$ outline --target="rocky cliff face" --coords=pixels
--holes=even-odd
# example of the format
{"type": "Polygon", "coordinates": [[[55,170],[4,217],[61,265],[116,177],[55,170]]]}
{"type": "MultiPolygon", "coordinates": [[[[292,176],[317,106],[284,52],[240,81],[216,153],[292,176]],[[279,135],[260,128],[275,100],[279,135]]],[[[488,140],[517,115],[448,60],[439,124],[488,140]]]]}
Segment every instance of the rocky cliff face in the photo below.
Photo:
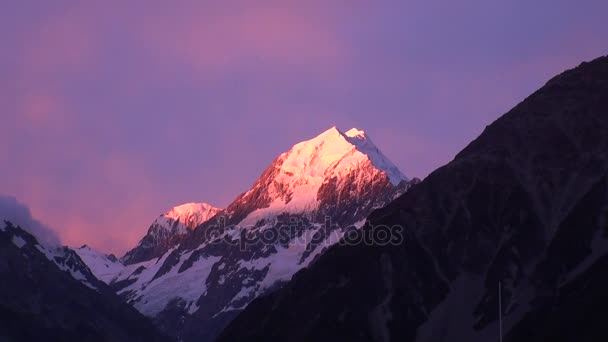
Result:
{"type": "Polygon", "coordinates": [[[138,251],[149,241],[148,236],[158,236],[153,226],[139,245],[123,259],[127,265],[108,282],[117,292],[142,313],[153,318],[159,326],[179,339],[189,341],[212,340],[227,323],[256,297],[281,286],[297,271],[306,267],[349,230],[357,230],[371,211],[383,206],[407,190],[416,180],[410,181],[383,155],[364,132],[354,129],[344,133],[333,127],[313,139],[297,144],[274,160],[249,190],[236,198],[229,206],[195,228],[156,244],[145,253],[138,251]]]}
{"type": "MultiPolygon", "coordinates": [[[[498,339],[499,287],[501,291],[505,341],[541,341],[602,340],[607,338],[603,324],[608,317],[603,292],[606,284],[608,189],[608,57],[602,57],[559,75],[491,125],[450,163],[434,172],[422,182],[384,208],[374,212],[367,220],[374,226],[402,227],[405,237],[403,244],[334,246],[308,268],[301,271],[283,288],[250,304],[226,329],[220,339],[225,341],[254,340],[305,341],[311,340],[390,341],[487,341],[498,339]]],[[[373,226],[353,233],[361,235],[374,232],[373,226]]]]}

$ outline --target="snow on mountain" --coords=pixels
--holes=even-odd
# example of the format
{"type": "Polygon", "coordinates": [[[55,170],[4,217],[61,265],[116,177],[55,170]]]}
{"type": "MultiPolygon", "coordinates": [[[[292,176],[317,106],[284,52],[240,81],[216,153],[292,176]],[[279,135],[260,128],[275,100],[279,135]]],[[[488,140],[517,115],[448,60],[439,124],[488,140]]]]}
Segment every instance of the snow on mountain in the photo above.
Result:
{"type": "Polygon", "coordinates": [[[85,245],[79,248],[75,248],[74,250],[78,255],[88,266],[95,276],[100,280],[107,284],[108,284],[126,267],[113,255],[107,255],[94,250],[85,245]]]}
{"type": "MultiPolygon", "coordinates": [[[[488,127],[447,165],[436,170],[405,194],[367,217],[376,226],[405,227],[408,237],[397,244],[368,246],[337,246],[277,291],[250,304],[224,331],[217,341],[255,341],[269,339],[277,341],[431,341],[602,341],[607,339],[608,238],[608,78],[608,55],[556,76],[488,127]]],[[[366,226],[363,235],[379,231],[366,226]]]]}
{"type": "Polygon", "coordinates": [[[68,273],[74,278],[90,288],[97,289],[100,283],[85,263],[77,256],[73,250],[68,247],[62,246],[57,234],[50,228],[33,217],[28,207],[17,201],[16,197],[0,195],[0,233],[5,234],[16,247],[23,250],[24,255],[31,253],[42,253],[45,257],[56,265],[60,269],[68,273]]]}
{"type": "Polygon", "coordinates": [[[20,202],[13,196],[9,196],[0,194],[0,229],[2,229],[3,221],[8,221],[15,225],[20,227],[34,236],[39,243],[48,247],[57,247],[61,246],[61,242],[55,231],[50,227],[41,222],[32,216],[32,214],[28,206],[20,202]]]}
{"type": "MultiPolygon", "coordinates": [[[[206,291],[205,280],[210,273],[212,267],[222,258],[216,257],[204,258],[192,265],[188,272],[180,272],[180,267],[174,267],[161,277],[156,277],[166,261],[171,255],[172,249],[159,258],[127,266],[118,273],[114,281],[114,287],[120,287],[121,283],[131,284],[119,290],[118,294],[129,299],[136,309],[146,316],[153,317],[166,308],[168,304],[176,298],[188,299],[193,310],[196,306],[194,301],[206,291]]],[[[190,257],[191,253],[183,256],[180,265],[190,257]]]]}
{"type": "Polygon", "coordinates": [[[206,203],[186,203],[173,208],[159,217],[154,223],[178,233],[183,234],[188,230],[193,229],[200,224],[206,221],[222,209],[218,209],[206,203]]]}
{"type": "Polygon", "coordinates": [[[31,233],[32,228],[22,228],[21,223],[17,224],[9,220],[0,220],[0,331],[0,341],[92,341],[133,342],[173,341],[161,334],[152,323],[118,297],[114,291],[93,276],[74,251],[68,248],[52,248],[31,233]]]}
{"type": "Polygon", "coordinates": [[[252,225],[265,217],[267,213],[299,213],[315,211],[321,203],[319,193],[323,186],[328,184],[333,180],[346,179],[348,175],[370,168],[363,175],[372,176],[375,172],[385,174],[393,186],[397,186],[400,182],[408,180],[392,162],[388,160],[365,134],[364,132],[355,128],[343,133],[334,126],[313,139],[296,144],[287,152],[280,155],[269,169],[271,176],[266,178],[262,175],[263,182],[256,183],[253,188],[243,195],[242,202],[260,201],[260,197],[270,199],[269,203],[260,203],[259,207],[237,223],[242,226],[252,225]]]}
{"type": "Polygon", "coordinates": [[[205,203],[186,203],[173,208],[158,217],[151,225],[146,235],[143,237],[135,248],[125,254],[121,261],[124,264],[132,264],[144,261],[161,256],[164,253],[184,235],[199,225],[217,214],[221,209],[217,208],[205,203]]]}
{"type": "Polygon", "coordinates": [[[98,290],[101,283],[85,262],[81,259],[75,251],[68,247],[63,247],[55,249],[50,249],[42,247],[40,250],[63,271],[70,273],[71,276],[85,285],[90,288],[98,290]]]}
{"type": "Polygon", "coordinates": [[[17,246],[18,248],[22,248],[26,243],[26,242],[22,237],[15,235],[12,239],[13,244],[17,246]]]}
{"type": "Polygon", "coordinates": [[[192,215],[204,208],[193,204],[177,207],[163,215],[153,223],[147,234],[136,247],[121,259],[125,265],[110,281],[110,286],[142,313],[154,319],[162,329],[179,340],[212,340],[223,326],[255,298],[285,283],[299,270],[309,265],[330,246],[338,242],[349,229],[359,229],[371,211],[384,205],[407,190],[416,180],[410,181],[388,160],[363,131],[352,129],[344,133],[333,127],[313,138],[297,144],[274,160],[248,191],[240,195],[224,210],[210,208],[207,215],[192,215]],[[272,240],[263,239],[273,235],[279,238],[272,240]]]}
{"type": "Polygon", "coordinates": [[[91,271],[87,264],[81,260],[77,254],[73,250],[68,247],[62,246],[57,247],[47,243],[41,244],[35,236],[18,225],[14,225],[11,221],[0,220],[0,233],[8,239],[25,254],[36,253],[42,253],[48,260],[52,262],[61,270],[69,274],[75,279],[92,289],[98,289],[101,283],[91,271]]]}
{"type": "Polygon", "coordinates": [[[397,167],[387,158],[381,152],[366,135],[364,131],[353,128],[345,133],[346,139],[370,159],[374,166],[386,173],[392,184],[396,186],[402,181],[407,180],[407,179],[397,167]]]}

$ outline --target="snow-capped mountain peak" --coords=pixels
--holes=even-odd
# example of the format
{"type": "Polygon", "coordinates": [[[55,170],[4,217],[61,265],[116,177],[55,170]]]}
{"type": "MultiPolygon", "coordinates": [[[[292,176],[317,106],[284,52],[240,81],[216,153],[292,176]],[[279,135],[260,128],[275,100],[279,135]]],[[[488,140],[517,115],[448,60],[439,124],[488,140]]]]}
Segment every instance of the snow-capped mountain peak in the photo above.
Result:
{"type": "Polygon", "coordinates": [[[127,252],[121,260],[124,264],[131,264],[151,259],[159,256],[166,252],[170,247],[190,231],[217,214],[221,209],[212,206],[206,203],[186,203],[173,208],[161,215],[153,222],[148,230],[147,234],[143,237],[135,248],[127,252]]]}
{"type": "Polygon", "coordinates": [[[365,133],[363,130],[360,130],[356,128],[351,128],[351,129],[344,133],[347,137],[360,137],[363,139],[365,139],[366,138],[365,133]]]}
{"type": "Polygon", "coordinates": [[[385,176],[393,187],[404,181],[408,178],[378,149],[364,131],[354,128],[344,133],[334,126],[310,140],[301,142],[295,145],[287,152],[280,155],[253,186],[237,203],[242,207],[255,203],[253,209],[239,224],[244,225],[252,225],[269,214],[273,214],[278,212],[289,213],[301,213],[314,211],[318,208],[322,200],[319,195],[323,188],[335,182],[342,182],[348,179],[355,184],[365,184],[368,179],[385,176]]]}
{"type": "Polygon", "coordinates": [[[403,180],[408,180],[390,160],[388,160],[374,144],[364,131],[355,128],[343,133],[334,126],[312,139],[297,144],[279,158],[284,157],[281,167],[282,171],[296,182],[305,183],[313,183],[331,174],[337,176],[358,166],[357,164],[369,160],[378,169],[386,173],[392,184],[396,185],[403,180]]]}
{"type": "MultiPolygon", "coordinates": [[[[189,204],[173,208],[155,221],[139,244],[121,260],[125,266],[110,281],[111,286],[144,314],[164,323],[179,340],[185,330],[193,340],[211,340],[230,319],[256,297],[286,282],[299,270],[306,267],[331,246],[339,241],[348,230],[360,228],[371,211],[381,207],[409,189],[416,181],[409,181],[379,150],[364,131],[352,129],[344,133],[333,127],[311,139],[298,143],[274,159],[249,190],[239,196],[224,210],[214,213],[214,207],[204,223],[187,226],[190,213],[200,213],[205,206],[189,204]],[[268,239],[268,233],[274,233],[277,239],[268,239]]],[[[107,270],[104,257],[95,261],[107,270]]]]}
{"type": "Polygon", "coordinates": [[[155,222],[161,224],[166,227],[171,227],[176,223],[174,222],[180,223],[175,227],[180,229],[180,232],[184,232],[184,229],[193,229],[200,224],[204,222],[219,212],[221,209],[212,206],[206,203],[196,203],[187,203],[174,207],[160,216],[155,222]],[[167,222],[169,224],[162,224],[167,222]]]}

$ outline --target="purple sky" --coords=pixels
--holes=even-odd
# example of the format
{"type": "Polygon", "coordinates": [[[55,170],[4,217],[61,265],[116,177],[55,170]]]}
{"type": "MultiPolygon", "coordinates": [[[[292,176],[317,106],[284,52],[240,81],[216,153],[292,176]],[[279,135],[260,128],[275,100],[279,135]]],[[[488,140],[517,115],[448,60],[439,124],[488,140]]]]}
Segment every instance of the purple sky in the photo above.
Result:
{"type": "Polygon", "coordinates": [[[486,126],[557,73],[608,52],[608,1],[365,1],[298,1],[299,5],[286,1],[97,1],[5,1],[0,7],[0,101],[2,132],[0,136],[0,194],[13,196],[30,207],[33,216],[56,230],[65,244],[78,245],[85,243],[102,250],[121,254],[139,240],[155,217],[176,204],[199,200],[224,207],[239,193],[247,189],[273,158],[299,141],[308,139],[334,125],[345,131],[353,126],[365,130],[406,175],[422,177],[448,161],[486,126]]]}

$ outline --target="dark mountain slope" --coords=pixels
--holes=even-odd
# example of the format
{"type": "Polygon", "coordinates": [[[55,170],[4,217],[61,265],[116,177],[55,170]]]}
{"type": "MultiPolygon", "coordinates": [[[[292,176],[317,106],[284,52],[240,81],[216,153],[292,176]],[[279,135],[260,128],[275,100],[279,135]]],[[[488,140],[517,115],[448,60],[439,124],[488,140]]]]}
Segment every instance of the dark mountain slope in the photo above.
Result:
{"type": "MultiPolygon", "coordinates": [[[[606,214],[608,210],[605,180],[608,173],[608,57],[602,57],[559,75],[490,126],[449,164],[439,169],[385,208],[376,211],[368,218],[372,225],[400,226],[405,230],[405,243],[386,246],[375,245],[337,246],[328,251],[312,266],[297,273],[285,287],[269,296],[254,300],[225,330],[219,340],[340,340],[363,341],[494,341],[498,339],[498,286],[502,288],[502,311],[506,336],[513,341],[542,341],[551,335],[570,341],[575,335],[607,339],[608,333],[600,325],[608,310],[592,300],[602,295],[606,277],[605,261],[608,244],[606,237],[606,214]],[[581,313],[588,315],[588,319],[572,319],[581,313]]],[[[378,229],[366,228],[360,234],[372,233],[378,229]]]]}
{"type": "MultiPolygon", "coordinates": [[[[43,253],[43,249],[32,235],[8,222],[2,222],[0,228],[0,341],[167,341],[148,320],[114,294],[106,285],[97,280],[89,287],[75,278],[67,271],[63,271],[43,253]]],[[[74,252],[70,258],[78,258],[74,252]]]]}

